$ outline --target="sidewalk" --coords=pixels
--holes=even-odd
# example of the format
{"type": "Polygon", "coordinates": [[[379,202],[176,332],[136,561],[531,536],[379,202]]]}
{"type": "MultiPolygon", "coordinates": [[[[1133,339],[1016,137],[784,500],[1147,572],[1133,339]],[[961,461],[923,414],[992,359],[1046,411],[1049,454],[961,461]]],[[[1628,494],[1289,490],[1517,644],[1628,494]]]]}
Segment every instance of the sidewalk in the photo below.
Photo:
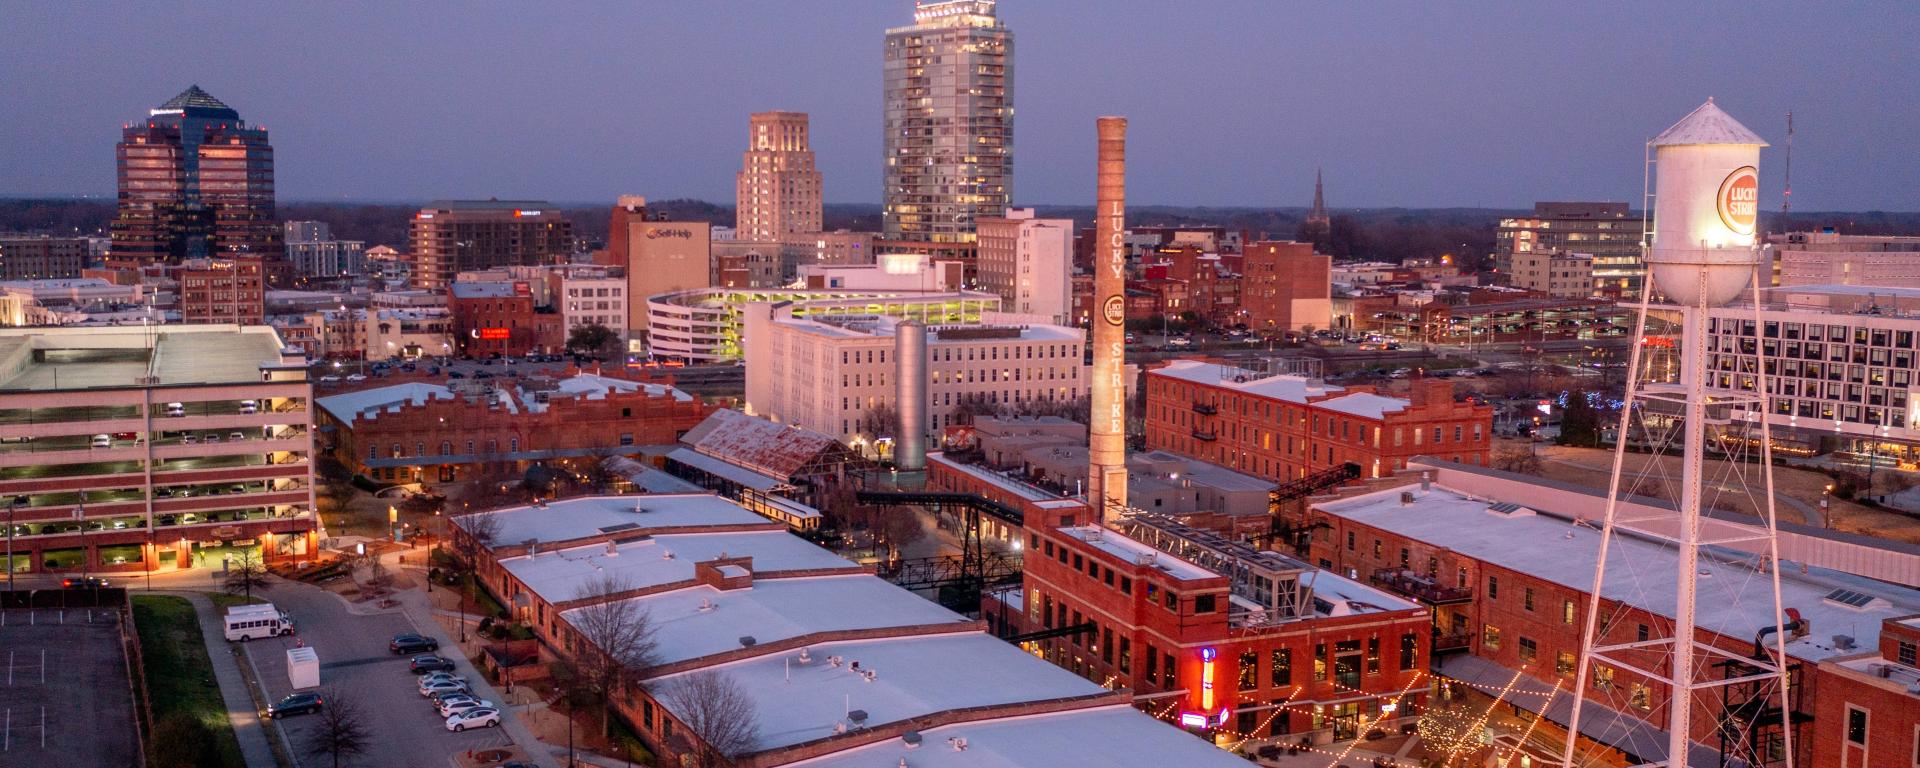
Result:
{"type": "Polygon", "coordinates": [[[184,598],[194,606],[201,628],[204,642],[246,765],[250,768],[279,768],[258,709],[224,635],[224,627],[210,600],[204,594],[188,591],[156,590],[150,593],[184,598]]]}

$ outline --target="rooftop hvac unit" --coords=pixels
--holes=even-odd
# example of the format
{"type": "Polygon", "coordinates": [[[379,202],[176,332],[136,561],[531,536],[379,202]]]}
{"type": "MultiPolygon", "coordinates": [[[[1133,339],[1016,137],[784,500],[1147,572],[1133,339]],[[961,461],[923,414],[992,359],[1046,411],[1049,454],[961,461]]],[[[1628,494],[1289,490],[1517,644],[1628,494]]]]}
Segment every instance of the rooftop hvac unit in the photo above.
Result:
{"type": "Polygon", "coordinates": [[[868,718],[868,713],[862,709],[856,709],[848,711],[847,719],[856,726],[862,726],[868,718]]]}
{"type": "MultiPolygon", "coordinates": [[[[902,734],[902,740],[907,749],[913,749],[919,747],[923,740],[922,734],[915,730],[908,730],[902,734]]],[[[902,757],[901,765],[905,765],[905,759],[902,757]]]]}
{"type": "Polygon", "coordinates": [[[605,557],[616,557],[619,555],[616,543],[612,541],[606,542],[605,557]]]}
{"type": "Polygon", "coordinates": [[[1409,491],[1403,491],[1400,495],[1400,505],[1404,507],[1413,505],[1414,500],[1414,494],[1409,491]]]}
{"type": "Polygon", "coordinates": [[[1835,648],[1839,650],[1852,650],[1855,646],[1855,638],[1848,635],[1839,635],[1837,634],[1832,636],[1832,641],[1835,648]]]}
{"type": "Polygon", "coordinates": [[[738,637],[739,644],[744,648],[750,648],[757,644],[756,638],[750,635],[738,637]]]}
{"type": "Polygon", "coordinates": [[[1086,541],[1091,542],[1099,542],[1103,541],[1103,531],[1098,528],[1091,528],[1086,535],[1086,541]]]}

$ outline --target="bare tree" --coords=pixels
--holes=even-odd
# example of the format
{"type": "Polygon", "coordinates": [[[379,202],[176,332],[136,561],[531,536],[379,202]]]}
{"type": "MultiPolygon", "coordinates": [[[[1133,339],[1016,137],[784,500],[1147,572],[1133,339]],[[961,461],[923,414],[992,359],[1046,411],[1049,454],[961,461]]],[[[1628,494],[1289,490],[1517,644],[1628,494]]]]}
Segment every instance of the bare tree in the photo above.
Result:
{"type": "Polygon", "coordinates": [[[758,728],[753,701],[742,685],[726,672],[709,669],[691,673],[676,681],[664,694],[663,701],[696,740],[692,747],[693,765],[699,768],[722,768],[752,751],[758,741],[758,728]]]}
{"type": "Polygon", "coordinates": [[[459,623],[460,641],[465,642],[465,616],[476,599],[475,592],[477,588],[479,558],[494,545],[499,534],[501,524],[497,515],[486,513],[467,513],[450,521],[460,532],[454,536],[454,549],[458,559],[455,575],[461,588],[461,608],[462,617],[459,623]]]}
{"type": "Polygon", "coordinates": [[[573,667],[578,686],[592,697],[600,709],[602,735],[610,734],[612,702],[628,688],[639,685],[642,674],[657,662],[657,641],[650,613],[633,601],[618,598],[633,588],[631,584],[615,576],[603,575],[582,586],[575,598],[586,602],[583,607],[570,611],[568,620],[578,640],[573,643],[573,667]]]}
{"type": "Polygon", "coordinates": [[[516,471],[511,463],[503,461],[487,461],[476,465],[458,491],[464,510],[483,510],[523,503],[526,499],[524,473],[516,471]]]}
{"type": "Polygon", "coordinates": [[[306,738],[306,748],[313,753],[330,757],[333,768],[339,768],[343,761],[364,754],[372,745],[372,732],[357,702],[340,688],[330,686],[321,693],[322,704],[318,714],[318,725],[306,738]]]}
{"type": "Polygon", "coordinates": [[[224,579],[223,588],[228,594],[243,595],[250,601],[256,589],[264,591],[271,587],[268,570],[257,558],[254,552],[250,549],[242,551],[238,562],[230,564],[224,579]]]}
{"type": "Polygon", "coordinates": [[[366,575],[362,583],[362,589],[364,593],[371,597],[383,596],[392,591],[395,581],[395,576],[378,558],[370,558],[366,567],[366,575]]]}
{"type": "Polygon", "coordinates": [[[1523,447],[1509,444],[1498,449],[1493,456],[1493,464],[1495,468],[1506,471],[1530,475],[1540,475],[1542,470],[1542,462],[1530,447],[1523,447]]]}

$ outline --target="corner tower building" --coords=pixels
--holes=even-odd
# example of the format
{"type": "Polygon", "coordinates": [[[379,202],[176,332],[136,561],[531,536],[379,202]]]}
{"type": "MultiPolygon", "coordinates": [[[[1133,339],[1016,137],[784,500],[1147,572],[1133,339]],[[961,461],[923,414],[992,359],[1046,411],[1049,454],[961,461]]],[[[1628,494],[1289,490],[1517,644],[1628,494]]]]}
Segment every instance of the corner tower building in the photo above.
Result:
{"type": "Polygon", "coordinates": [[[939,243],[972,243],[975,239],[975,220],[983,216],[998,216],[1009,204],[1012,178],[1013,97],[1013,35],[996,16],[994,0],[918,0],[914,25],[887,30],[884,57],[884,235],[886,239],[939,243]]]}
{"type": "Polygon", "coordinates": [[[247,125],[235,110],[194,85],[150,112],[146,120],[125,126],[116,150],[118,177],[118,211],[112,226],[109,265],[125,268],[206,256],[257,256],[266,261],[271,274],[284,262],[281,228],[275,213],[273,152],[266,129],[247,125]]]}
{"type": "Polygon", "coordinates": [[[736,184],[736,230],[740,239],[758,242],[777,242],[787,235],[820,232],[823,228],[823,198],[821,173],[815,167],[814,154],[810,148],[808,114],[801,112],[772,111],[751,114],[749,143],[736,184]]]}

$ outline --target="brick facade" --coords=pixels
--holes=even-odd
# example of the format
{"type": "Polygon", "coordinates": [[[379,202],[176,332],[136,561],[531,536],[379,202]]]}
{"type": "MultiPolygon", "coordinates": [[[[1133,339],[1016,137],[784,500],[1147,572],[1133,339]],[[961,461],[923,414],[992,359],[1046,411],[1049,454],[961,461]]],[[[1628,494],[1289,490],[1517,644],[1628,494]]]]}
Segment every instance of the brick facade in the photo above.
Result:
{"type": "Polygon", "coordinates": [[[1492,408],[1452,399],[1452,383],[1441,380],[1415,380],[1405,407],[1371,416],[1327,408],[1320,403],[1341,396],[1371,392],[1370,388],[1354,387],[1309,397],[1304,404],[1239,389],[1231,379],[1213,384],[1147,371],[1146,444],[1149,450],[1165,450],[1281,482],[1347,463],[1359,464],[1365,477],[1379,477],[1405,467],[1409,457],[1427,455],[1480,466],[1489,464],[1492,408]]]}

